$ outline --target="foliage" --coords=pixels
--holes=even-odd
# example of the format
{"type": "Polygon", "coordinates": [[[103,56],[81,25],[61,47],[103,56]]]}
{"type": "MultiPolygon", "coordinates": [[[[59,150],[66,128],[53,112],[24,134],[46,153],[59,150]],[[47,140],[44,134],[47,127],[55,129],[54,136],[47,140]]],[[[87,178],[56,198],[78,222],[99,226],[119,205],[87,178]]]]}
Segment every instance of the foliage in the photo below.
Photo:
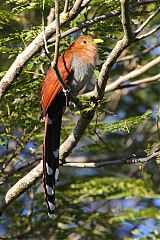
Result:
{"type": "MultiPolygon", "coordinates": [[[[154,204],[159,198],[159,157],[154,161],[149,162],[145,165],[129,166],[111,166],[96,170],[82,169],[67,169],[62,166],[61,180],[57,188],[57,215],[54,220],[49,220],[46,214],[46,208],[41,187],[41,181],[39,181],[9,206],[0,219],[0,233],[6,240],[8,236],[12,239],[33,239],[37,238],[44,239],[94,239],[159,239],[159,205],[154,204]],[[141,230],[144,225],[153,220],[156,228],[151,228],[147,235],[141,230]]],[[[150,85],[145,84],[140,87],[126,88],[106,94],[103,100],[96,105],[96,116],[87,129],[85,134],[72,155],[86,157],[88,161],[96,156],[96,161],[101,160],[101,154],[107,160],[123,159],[134,154],[144,157],[159,146],[159,98],[160,90],[157,83],[150,85]]],[[[21,73],[8,90],[0,104],[0,167],[1,171],[0,182],[1,189],[0,198],[4,198],[6,191],[20,179],[39,162],[42,151],[43,133],[44,123],[39,121],[40,113],[40,98],[39,94],[41,85],[50,63],[42,50],[32,57],[25,66],[21,73]]],[[[0,77],[4,75],[14,60],[42,30],[42,20],[41,16],[42,6],[42,0],[35,1],[17,0],[2,0],[2,7],[0,11],[0,27],[1,31],[0,42],[0,58],[2,63],[0,67],[0,77]]],[[[84,29],[85,33],[104,40],[99,46],[99,57],[94,78],[98,78],[103,61],[113,48],[118,40],[124,35],[119,15],[102,21],[84,29]]],[[[148,52],[142,53],[153,43],[157,43],[159,35],[156,33],[148,38],[135,43],[124,51],[123,56],[137,56],[127,61],[117,62],[112,69],[109,81],[113,81],[119,77],[148,62],[158,55],[158,48],[148,52]]],[[[61,28],[62,32],[83,22],[104,14],[120,10],[120,1],[100,0],[93,0],[76,18],[61,28]]],[[[158,2],[136,8],[131,13],[132,28],[137,29],[158,6],[158,2]]],[[[73,129],[81,112],[67,109],[63,120],[62,142],[64,141],[73,129]]],[[[59,52],[62,53],[72,41],[76,34],[61,40],[59,52]]],[[[44,13],[45,23],[50,10],[53,5],[53,1],[45,0],[45,8],[44,13]]],[[[140,79],[158,74],[160,68],[156,67],[139,77],[140,79]]],[[[94,107],[88,98],[81,96],[80,100],[87,106],[84,112],[94,107]]],[[[159,24],[159,18],[155,17],[150,23],[148,29],[159,24]]],[[[53,58],[54,45],[50,43],[49,50],[53,58]]],[[[95,83],[91,82],[86,91],[92,90],[95,83]]],[[[60,9],[64,8],[64,1],[60,1],[60,9]]],[[[131,4],[138,1],[130,0],[131,4]]],[[[71,7],[74,1],[70,1],[71,7]]]]}

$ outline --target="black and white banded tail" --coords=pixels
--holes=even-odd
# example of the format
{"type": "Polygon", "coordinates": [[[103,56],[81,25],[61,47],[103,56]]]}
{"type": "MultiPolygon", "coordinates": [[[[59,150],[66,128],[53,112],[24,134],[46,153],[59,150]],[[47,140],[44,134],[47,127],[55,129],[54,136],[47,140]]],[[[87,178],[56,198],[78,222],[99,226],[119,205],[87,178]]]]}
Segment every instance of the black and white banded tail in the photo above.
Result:
{"type": "Polygon", "coordinates": [[[45,133],[44,137],[43,156],[43,181],[45,193],[45,199],[47,204],[48,210],[48,214],[51,219],[54,215],[55,205],[55,185],[58,178],[59,172],[59,155],[60,137],[61,127],[62,115],[64,108],[66,104],[66,99],[63,92],[61,91],[55,98],[54,100],[48,109],[47,112],[45,119],[45,133]]]}

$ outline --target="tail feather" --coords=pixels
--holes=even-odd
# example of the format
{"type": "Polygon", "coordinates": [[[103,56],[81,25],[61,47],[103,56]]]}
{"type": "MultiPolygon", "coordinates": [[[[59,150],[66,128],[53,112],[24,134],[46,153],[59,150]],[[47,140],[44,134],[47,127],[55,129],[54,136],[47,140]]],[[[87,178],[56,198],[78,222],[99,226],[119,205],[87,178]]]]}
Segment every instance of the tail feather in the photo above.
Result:
{"type": "Polygon", "coordinates": [[[55,188],[56,180],[58,179],[59,171],[59,154],[60,138],[61,126],[62,116],[63,110],[66,104],[66,99],[63,92],[61,91],[55,98],[54,100],[48,109],[47,114],[45,118],[45,132],[44,136],[43,157],[43,181],[45,192],[45,199],[47,204],[49,217],[53,217],[55,208],[55,188]]]}

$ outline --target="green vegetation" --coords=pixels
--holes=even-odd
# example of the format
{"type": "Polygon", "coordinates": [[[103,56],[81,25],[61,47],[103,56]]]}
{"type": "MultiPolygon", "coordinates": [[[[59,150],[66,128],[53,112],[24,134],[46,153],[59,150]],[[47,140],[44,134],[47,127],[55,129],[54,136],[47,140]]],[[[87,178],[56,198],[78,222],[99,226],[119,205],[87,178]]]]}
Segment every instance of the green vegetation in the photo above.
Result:
{"type": "MultiPolygon", "coordinates": [[[[159,183],[160,179],[159,156],[145,163],[134,164],[108,165],[98,168],[86,169],[61,167],[61,173],[56,192],[57,214],[53,221],[48,218],[43,194],[41,178],[19,197],[8,205],[0,218],[0,239],[77,239],[90,240],[109,239],[160,239],[160,214],[159,205],[154,204],[154,200],[159,200],[160,188],[159,183]],[[141,225],[148,227],[148,233],[142,231],[141,225]],[[153,220],[156,227],[152,229],[152,224],[147,225],[153,220]],[[125,228],[126,224],[130,224],[131,228],[125,228]]],[[[159,148],[160,135],[159,122],[159,99],[160,91],[158,79],[150,83],[145,83],[131,87],[125,87],[125,84],[131,83],[129,78],[128,81],[122,84],[119,88],[106,93],[103,99],[96,106],[90,102],[90,98],[82,95],[79,98],[83,104],[88,104],[84,111],[86,112],[95,107],[96,115],[89,125],[78,146],[72,153],[71,157],[80,157],[88,162],[95,161],[127,159],[134,155],[138,158],[144,158],[159,148]]],[[[42,150],[44,123],[39,120],[41,114],[40,103],[40,91],[41,85],[50,63],[43,49],[37,52],[27,61],[22,70],[7,90],[0,102],[0,197],[3,201],[8,190],[40,162],[42,150]]],[[[42,30],[42,0],[1,0],[0,19],[0,78],[4,76],[16,58],[35,38],[42,30]]],[[[133,43],[124,51],[117,62],[112,68],[108,84],[128,73],[145,65],[159,56],[159,33],[157,31],[148,37],[133,43]],[[130,56],[129,60],[121,59],[130,56]]],[[[95,81],[99,76],[103,63],[118,41],[123,38],[123,29],[120,14],[113,17],[104,19],[84,29],[84,33],[103,40],[99,47],[99,53],[94,78],[86,88],[86,92],[93,90],[95,81]]],[[[100,0],[93,0],[73,20],[68,22],[61,27],[61,33],[65,31],[95,17],[120,11],[120,1],[100,0]]],[[[133,30],[137,29],[159,6],[158,2],[154,1],[131,9],[131,21],[133,30]]],[[[74,128],[81,111],[70,108],[65,111],[62,126],[61,142],[64,142],[74,128]]],[[[159,73],[159,66],[156,65],[133,80],[139,80],[155,76],[159,73]]],[[[61,39],[59,51],[61,54],[73,40],[74,34],[61,39]]],[[[54,1],[45,0],[44,15],[45,25],[47,25],[47,17],[54,6],[54,1]]],[[[158,13],[147,26],[142,33],[143,34],[155,28],[159,23],[158,13]]],[[[52,57],[54,57],[54,43],[47,45],[52,57]]],[[[65,1],[60,1],[60,10],[63,11],[65,1]]],[[[129,0],[129,4],[133,4],[140,1],[129,0]]],[[[69,10],[73,5],[74,1],[70,1],[69,10]]]]}

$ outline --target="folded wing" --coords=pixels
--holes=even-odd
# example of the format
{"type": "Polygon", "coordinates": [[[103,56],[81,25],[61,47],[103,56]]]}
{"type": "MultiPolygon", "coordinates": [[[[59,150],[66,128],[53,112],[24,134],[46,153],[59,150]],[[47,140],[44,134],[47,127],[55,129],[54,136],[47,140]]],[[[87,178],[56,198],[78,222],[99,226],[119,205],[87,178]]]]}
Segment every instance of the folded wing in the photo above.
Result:
{"type": "MultiPolygon", "coordinates": [[[[56,75],[52,67],[50,67],[50,68],[45,79],[44,80],[41,91],[41,100],[42,112],[43,116],[45,116],[48,109],[48,108],[54,99],[57,94],[61,91],[62,87],[58,80],[56,75]]],[[[58,69],[61,76],[61,77],[65,83],[67,83],[67,79],[70,73],[71,73],[72,61],[72,54],[69,52],[59,57],[58,62],[58,69]]]]}

